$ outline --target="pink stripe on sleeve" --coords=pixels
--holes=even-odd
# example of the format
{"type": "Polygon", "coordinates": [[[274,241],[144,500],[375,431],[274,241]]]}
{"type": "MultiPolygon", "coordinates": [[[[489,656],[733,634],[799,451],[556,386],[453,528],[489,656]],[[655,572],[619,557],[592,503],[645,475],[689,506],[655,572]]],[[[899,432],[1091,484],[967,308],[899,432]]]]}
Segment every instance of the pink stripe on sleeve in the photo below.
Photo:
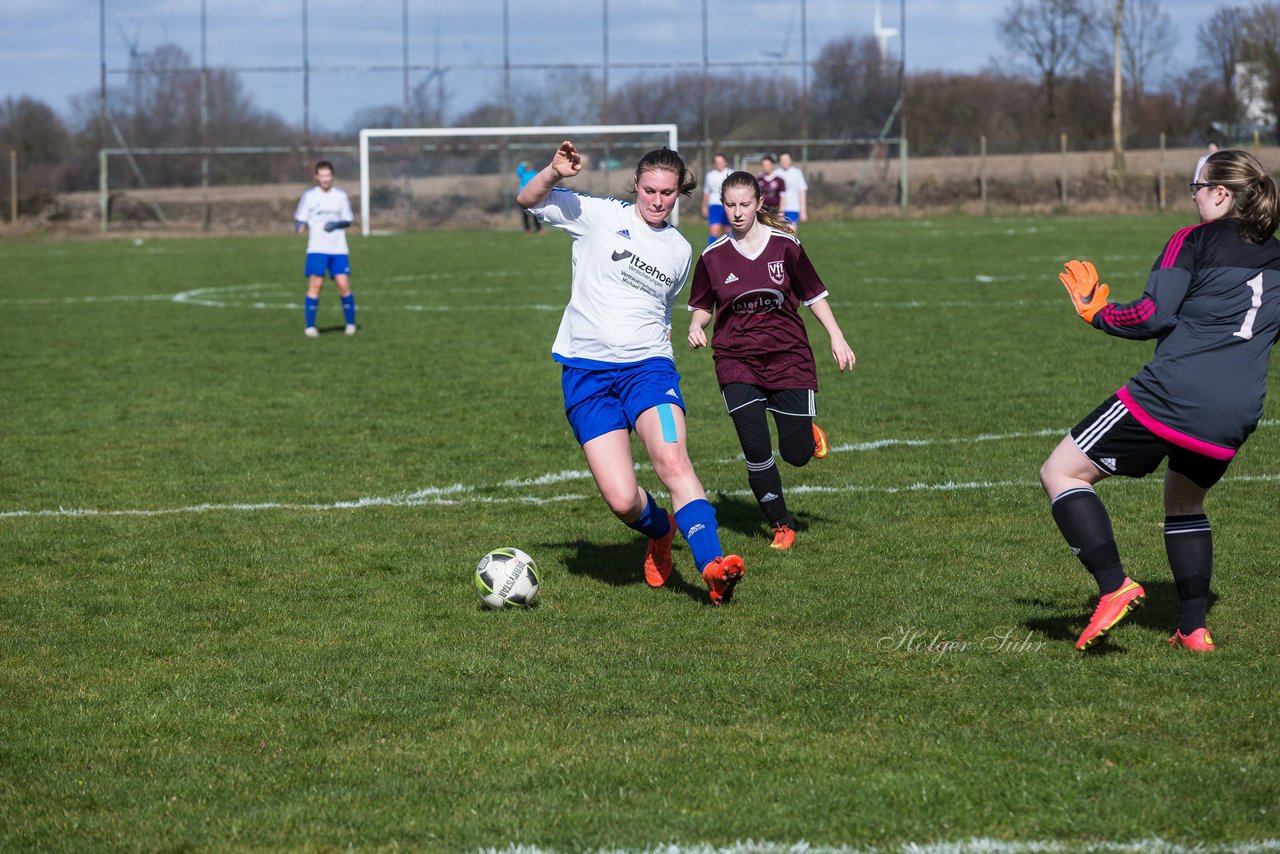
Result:
{"type": "Polygon", "coordinates": [[[1158,421],[1139,405],[1125,386],[1117,390],[1117,395],[1128,411],[1145,427],[1157,436],[1173,444],[1215,460],[1231,460],[1238,450],[1207,442],[1181,432],[1158,421]]]}
{"type": "Polygon", "coordinates": [[[1165,251],[1161,259],[1160,266],[1161,269],[1173,266],[1185,242],[1187,236],[1196,228],[1200,227],[1203,223],[1199,223],[1183,228],[1174,234],[1170,239],[1166,246],[1165,251]]]}

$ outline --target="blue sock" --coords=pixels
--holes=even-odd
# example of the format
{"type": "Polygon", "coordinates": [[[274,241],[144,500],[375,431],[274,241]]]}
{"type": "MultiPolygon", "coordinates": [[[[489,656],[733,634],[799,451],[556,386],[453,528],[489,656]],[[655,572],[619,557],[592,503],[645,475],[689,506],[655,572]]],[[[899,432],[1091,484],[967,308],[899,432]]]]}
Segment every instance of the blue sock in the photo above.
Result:
{"type": "Polygon", "coordinates": [[[669,519],[666,510],[659,506],[651,494],[645,491],[647,502],[640,516],[635,520],[626,524],[631,528],[643,534],[650,539],[659,539],[667,535],[670,529],[669,519]]]}
{"type": "Polygon", "coordinates": [[[341,297],[341,301],[346,323],[353,325],[355,324],[356,311],[354,294],[353,292],[341,297]]]}
{"type": "Polygon", "coordinates": [[[683,506],[675,513],[676,523],[690,547],[696,565],[700,573],[706,565],[723,554],[718,535],[718,527],[714,508],[704,499],[697,499],[683,506]]]}
{"type": "Polygon", "coordinates": [[[305,309],[306,327],[309,328],[316,326],[316,318],[319,301],[319,299],[308,296],[305,299],[305,309]]]}

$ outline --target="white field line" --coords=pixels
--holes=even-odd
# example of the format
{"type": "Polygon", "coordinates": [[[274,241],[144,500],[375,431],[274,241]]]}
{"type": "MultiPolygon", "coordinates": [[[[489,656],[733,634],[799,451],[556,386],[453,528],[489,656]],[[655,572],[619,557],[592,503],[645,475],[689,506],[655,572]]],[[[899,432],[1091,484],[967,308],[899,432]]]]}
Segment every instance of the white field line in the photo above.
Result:
{"type": "MultiPolygon", "coordinates": [[[[147,517],[214,512],[256,512],[274,510],[317,512],[384,507],[399,507],[518,504],[541,505],[596,498],[596,491],[574,492],[545,496],[522,494],[499,496],[489,494],[494,488],[512,490],[591,480],[589,470],[570,469],[526,478],[509,479],[492,486],[473,486],[459,483],[443,487],[428,487],[392,496],[369,496],[326,503],[268,502],[206,503],[169,508],[147,509],[136,508],[116,509],[68,508],[0,511],[0,519],[53,517],[72,518],[97,517],[147,517]]],[[[895,485],[870,485],[846,484],[835,486],[800,484],[788,486],[787,491],[794,494],[893,494],[1035,487],[1035,482],[1010,480],[988,481],[967,481],[917,482],[895,485]]],[[[1065,429],[1047,428],[1041,430],[995,434],[985,434],[964,438],[920,439],[890,439],[833,446],[832,453],[869,452],[888,447],[918,447],[1015,440],[1065,434],[1065,429]]],[[[1248,483],[1268,483],[1280,481],[1280,474],[1232,476],[1225,480],[1248,483]]],[[[713,490],[712,495],[732,497],[751,497],[751,490],[713,490]]],[[[718,460],[713,464],[731,464],[742,460],[740,456],[718,460]]],[[[1259,427],[1276,427],[1280,420],[1264,419],[1259,427]]],[[[636,470],[649,471],[651,467],[639,463],[636,470]]]]}
{"type": "MultiPolygon", "coordinates": [[[[803,841],[792,843],[746,840],[723,846],[659,844],[644,848],[598,848],[593,854],[1081,854],[1214,854],[1218,852],[1237,854],[1273,854],[1280,851],[1280,839],[1266,839],[1243,842],[1195,843],[1188,845],[1154,837],[1125,842],[1107,841],[1090,842],[1043,840],[1010,841],[984,838],[973,838],[948,842],[906,843],[888,848],[812,845],[803,841]]],[[[510,845],[505,847],[477,849],[473,854],[558,854],[557,850],[525,845],[510,845]]]]}

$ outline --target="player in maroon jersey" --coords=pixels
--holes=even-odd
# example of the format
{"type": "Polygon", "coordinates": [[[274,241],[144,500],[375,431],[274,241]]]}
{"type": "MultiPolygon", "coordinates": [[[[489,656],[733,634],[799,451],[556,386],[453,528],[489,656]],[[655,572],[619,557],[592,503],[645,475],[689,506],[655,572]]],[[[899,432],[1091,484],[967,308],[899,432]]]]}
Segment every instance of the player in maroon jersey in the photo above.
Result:
{"type": "Polygon", "coordinates": [[[804,466],[811,458],[827,456],[826,435],[813,423],[817,385],[816,365],[799,307],[807,305],[831,337],[831,353],[841,371],[854,368],[855,358],[826,300],[828,293],[784,216],[765,207],[761,188],[752,174],[740,171],[727,177],[720,193],[731,231],[704,250],[695,268],[689,304],[692,315],[687,342],[696,349],[708,344],[704,329],[715,315],[712,343],[717,379],[745,455],[749,484],[774,532],[772,548],[788,550],[795,541],[795,521],[786,507],[765,412],[772,412],[778,436],[778,454],[792,466],[804,466]]]}
{"type": "Polygon", "coordinates": [[[778,211],[781,206],[782,197],[786,189],[786,183],[782,175],[775,171],[775,162],[773,158],[765,155],[762,159],[762,173],[755,177],[761,192],[764,206],[772,211],[778,211]]]}
{"type": "Polygon", "coordinates": [[[1042,466],[1039,478],[1051,502],[1051,513],[1068,545],[1097,582],[1100,596],[1090,621],[1075,643],[1078,650],[1090,649],[1145,600],[1145,589],[1125,573],[1108,513],[1093,485],[1112,475],[1142,478],[1168,459],[1164,481],[1164,545],[1180,602],[1179,624],[1169,642],[1172,646],[1206,653],[1215,648],[1206,624],[1213,560],[1212,534],[1204,499],[1262,418],[1271,353],[1280,333],[1280,243],[1274,235],[1280,222],[1280,190],[1253,154],[1226,148],[1209,154],[1189,187],[1201,222],[1175,232],[1155,261],[1141,298],[1124,304],[1106,302],[1109,291],[1090,262],[1070,261],[1061,277],[1080,316],[1096,328],[1119,338],[1158,341],[1151,361],[1064,437],[1042,466]]]}

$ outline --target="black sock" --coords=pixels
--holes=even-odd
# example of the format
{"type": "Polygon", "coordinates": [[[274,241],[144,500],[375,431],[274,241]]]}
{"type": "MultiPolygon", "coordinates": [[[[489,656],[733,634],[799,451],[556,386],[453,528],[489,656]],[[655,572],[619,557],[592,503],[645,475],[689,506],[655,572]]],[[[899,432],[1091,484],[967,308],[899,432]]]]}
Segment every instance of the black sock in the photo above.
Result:
{"type": "Polygon", "coordinates": [[[1185,635],[1206,626],[1208,599],[1212,573],[1213,553],[1211,525],[1205,514],[1179,516],[1166,516],[1164,527],[1164,540],[1169,563],[1175,582],[1180,602],[1179,630],[1185,635]]]}
{"type": "Polygon", "coordinates": [[[772,456],[770,456],[767,464],[755,464],[748,462],[748,478],[749,484],[766,518],[774,525],[785,524],[794,528],[794,520],[790,517],[785,502],[780,474],[772,456]],[[762,468],[753,468],[754,465],[760,465],[762,468]]]}
{"type": "Polygon", "coordinates": [[[1077,488],[1065,491],[1053,499],[1051,507],[1052,515],[1067,543],[1080,561],[1096,578],[1101,596],[1116,591],[1123,585],[1125,574],[1114,538],[1111,523],[1105,506],[1091,488],[1077,488]]]}

